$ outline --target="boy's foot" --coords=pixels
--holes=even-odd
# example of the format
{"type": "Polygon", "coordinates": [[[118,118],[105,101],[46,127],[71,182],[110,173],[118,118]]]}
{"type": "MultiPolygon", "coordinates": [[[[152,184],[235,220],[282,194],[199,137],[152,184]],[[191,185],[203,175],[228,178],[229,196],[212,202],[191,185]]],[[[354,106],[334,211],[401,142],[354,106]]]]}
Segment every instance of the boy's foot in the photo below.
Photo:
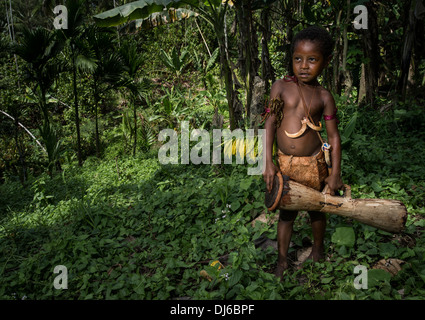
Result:
{"type": "Polygon", "coordinates": [[[313,246],[310,254],[307,258],[307,260],[312,260],[315,262],[319,262],[323,261],[325,257],[324,252],[323,246],[318,247],[314,246],[313,246]]]}
{"type": "Polygon", "coordinates": [[[283,275],[284,271],[288,269],[288,263],[286,262],[282,262],[284,263],[277,263],[276,269],[275,270],[274,275],[282,281],[283,279],[283,275]]]}
{"type": "Polygon", "coordinates": [[[308,248],[299,256],[297,264],[297,269],[299,270],[303,268],[303,264],[307,262],[307,261],[320,262],[324,261],[325,257],[323,248],[318,248],[313,246],[313,247],[308,248]],[[307,256],[307,257],[304,256],[308,255],[307,256]]]}

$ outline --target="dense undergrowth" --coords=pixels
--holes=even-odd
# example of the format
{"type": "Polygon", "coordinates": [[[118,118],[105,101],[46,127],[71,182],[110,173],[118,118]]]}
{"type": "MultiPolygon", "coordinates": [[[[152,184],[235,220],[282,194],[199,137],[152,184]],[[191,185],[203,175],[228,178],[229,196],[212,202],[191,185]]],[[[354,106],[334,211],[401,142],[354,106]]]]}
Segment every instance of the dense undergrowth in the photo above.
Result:
{"type": "MultiPolygon", "coordinates": [[[[337,216],[329,216],[325,241],[327,261],[320,263],[308,263],[300,270],[290,269],[281,283],[273,275],[277,254],[273,247],[263,248],[255,245],[260,237],[276,238],[276,227],[259,224],[252,228],[250,221],[264,211],[262,176],[247,176],[247,167],[243,165],[161,165],[154,151],[141,157],[124,156],[104,159],[89,158],[80,169],[75,163],[66,164],[51,178],[45,174],[33,177],[29,187],[24,188],[17,182],[9,180],[0,185],[0,252],[0,298],[5,299],[176,299],[180,298],[203,299],[423,299],[425,295],[425,188],[422,152],[425,146],[424,115],[421,107],[400,105],[382,114],[348,105],[340,107],[341,128],[343,145],[343,181],[352,186],[353,198],[378,198],[399,199],[405,203],[409,214],[405,232],[395,235],[337,216]],[[402,259],[402,269],[395,277],[383,270],[371,269],[380,259],[402,259]],[[368,289],[355,289],[353,283],[356,276],[354,267],[363,264],[369,271],[368,289]],[[68,271],[68,289],[55,289],[53,283],[57,275],[53,272],[56,265],[64,265],[68,271]],[[208,264],[219,257],[225,266],[220,270],[208,264]],[[213,279],[209,281],[200,276],[200,270],[206,270],[213,279]]],[[[311,241],[311,230],[307,215],[301,214],[296,221],[293,245],[289,251],[292,256],[311,241]]]]}

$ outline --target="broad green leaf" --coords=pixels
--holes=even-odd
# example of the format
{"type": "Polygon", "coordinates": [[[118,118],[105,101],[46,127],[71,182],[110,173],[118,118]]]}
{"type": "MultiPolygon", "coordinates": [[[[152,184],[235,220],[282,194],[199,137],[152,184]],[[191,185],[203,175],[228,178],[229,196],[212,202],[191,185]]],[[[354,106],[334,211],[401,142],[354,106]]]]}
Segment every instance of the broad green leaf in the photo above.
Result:
{"type": "Polygon", "coordinates": [[[243,272],[240,270],[236,269],[231,273],[229,277],[228,284],[229,288],[233,287],[235,285],[239,282],[243,275],[243,272]]]}
{"type": "Polygon", "coordinates": [[[233,212],[237,211],[240,207],[240,202],[237,200],[236,200],[232,202],[231,205],[231,209],[233,212]]]}
{"type": "Polygon", "coordinates": [[[352,227],[339,227],[335,229],[335,231],[332,236],[332,242],[338,245],[339,246],[353,247],[355,243],[355,235],[354,231],[352,227]]]}
{"type": "Polygon", "coordinates": [[[391,274],[388,272],[384,270],[380,269],[370,269],[372,270],[368,270],[368,288],[375,287],[373,286],[378,286],[383,283],[382,282],[386,281],[390,281],[391,277],[391,274]]]}
{"type": "Polygon", "coordinates": [[[390,257],[395,255],[397,248],[396,246],[390,243],[380,243],[379,245],[379,249],[380,255],[386,258],[390,257]]]}
{"type": "Polygon", "coordinates": [[[250,187],[252,183],[252,180],[250,179],[243,179],[245,180],[241,180],[240,185],[240,189],[243,190],[248,190],[250,187]]]}

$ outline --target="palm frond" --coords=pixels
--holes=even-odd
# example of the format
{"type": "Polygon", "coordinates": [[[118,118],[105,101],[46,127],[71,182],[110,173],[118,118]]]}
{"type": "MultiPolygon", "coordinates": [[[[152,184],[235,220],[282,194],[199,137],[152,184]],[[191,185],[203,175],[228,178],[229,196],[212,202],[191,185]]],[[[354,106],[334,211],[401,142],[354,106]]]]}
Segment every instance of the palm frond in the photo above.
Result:
{"type": "Polygon", "coordinates": [[[76,57],[75,63],[77,68],[82,71],[86,72],[91,73],[95,71],[97,67],[97,61],[95,58],[81,54],[78,54],[76,57]]]}

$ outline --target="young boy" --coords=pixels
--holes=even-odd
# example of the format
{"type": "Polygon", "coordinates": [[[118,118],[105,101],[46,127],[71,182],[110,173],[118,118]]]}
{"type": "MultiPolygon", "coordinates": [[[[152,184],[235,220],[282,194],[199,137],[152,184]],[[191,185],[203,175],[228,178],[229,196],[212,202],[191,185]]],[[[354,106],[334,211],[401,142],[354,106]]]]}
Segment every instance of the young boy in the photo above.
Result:
{"type": "MultiPolygon", "coordinates": [[[[335,102],[331,93],[320,85],[317,78],[329,63],[332,57],[333,42],[328,32],[320,27],[310,27],[299,32],[292,41],[292,67],[294,76],[278,80],[272,86],[270,95],[271,107],[269,115],[265,123],[266,135],[266,163],[263,176],[268,192],[271,191],[273,178],[278,171],[296,181],[321,191],[326,183],[330,194],[334,195],[336,190],[343,188],[340,164],[341,155],[340,138],[337,126],[335,102]],[[323,114],[328,138],[331,149],[332,170],[329,176],[322,149],[322,141],[318,132],[321,128],[320,121],[323,114]],[[272,154],[275,133],[277,138],[279,168],[273,163],[272,154]]],[[[278,254],[278,262],[275,275],[281,277],[284,270],[288,268],[287,254],[293,229],[293,223],[297,215],[297,211],[287,211],[281,210],[277,230],[278,254]]],[[[313,246],[309,259],[320,262],[324,257],[324,236],[326,224],[326,217],[324,213],[318,212],[309,212],[313,236],[313,246]]]]}

